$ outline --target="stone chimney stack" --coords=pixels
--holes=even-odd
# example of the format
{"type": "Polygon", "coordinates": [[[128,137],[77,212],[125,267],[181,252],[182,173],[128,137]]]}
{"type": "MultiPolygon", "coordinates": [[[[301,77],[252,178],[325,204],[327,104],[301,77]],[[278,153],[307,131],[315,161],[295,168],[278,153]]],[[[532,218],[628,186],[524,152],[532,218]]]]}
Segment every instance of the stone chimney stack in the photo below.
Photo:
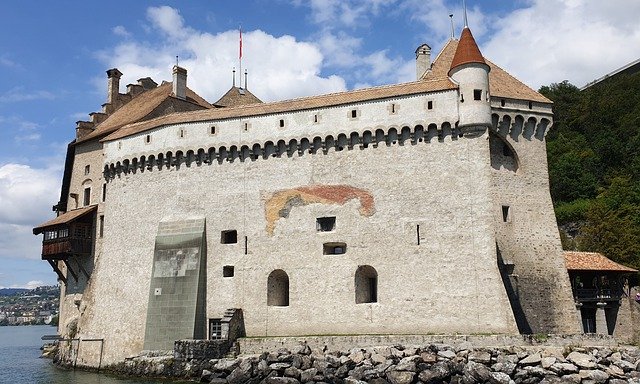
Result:
{"type": "Polygon", "coordinates": [[[420,80],[425,73],[431,68],[431,47],[426,44],[423,44],[417,48],[415,52],[416,54],[416,79],[420,80]]]}
{"type": "Polygon", "coordinates": [[[173,85],[172,83],[173,91],[173,95],[178,98],[185,100],[186,98],[187,69],[177,66],[176,64],[173,68],[173,85]]]}
{"type": "Polygon", "coordinates": [[[123,74],[116,68],[106,70],[108,77],[108,94],[107,103],[114,105],[117,103],[119,92],[119,83],[120,79],[123,74]]]}

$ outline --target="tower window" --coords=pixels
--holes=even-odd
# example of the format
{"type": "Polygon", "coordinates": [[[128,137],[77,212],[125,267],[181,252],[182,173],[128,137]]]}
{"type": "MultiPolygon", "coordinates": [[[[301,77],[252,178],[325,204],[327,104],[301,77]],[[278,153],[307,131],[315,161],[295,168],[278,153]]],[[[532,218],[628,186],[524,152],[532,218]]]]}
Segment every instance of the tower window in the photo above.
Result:
{"type": "Polygon", "coordinates": [[[281,128],[285,126],[285,123],[283,119],[280,119],[279,121],[279,125],[281,128]]]}
{"type": "Polygon", "coordinates": [[[477,101],[482,99],[482,90],[478,89],[475,89],[474,92],[474,100],[476,100],[477,101]]]}
{"type": "Polygon", "coordinates": [[[102,201],[103,203],[106,199],[106,187],[107,187],[106,183],[103,183],[102,190],[102,201]]]}
{"type": "Polygon", "coordinates": [[[84,173],[85,175],[89,175],[90,171],[90,165],[86,165],[84,169],[84,173]]]}
{"type": "Polygon", "coordinates": [[[223,266],[223,277],[233,277],[234,275],[234,266],[226,265],[227,266],[223,266]]]}
{"type": "Polygon", "coordinates": [[[355,110],[351,110],[351,118],[357,118],[357,110],[353,109],[355,110]]]}
{"type": "Polygon", "coordinates": [[[179,131],[179,136],[180,138],[184,138],[184,131],[185,130],[181,129],[179,131]]]}
{"type": "Polygon", "coordinates": [[[326,255],[337,255],[346,253],[347,247],[346,243],[330,242],[332,243],[324,243],[323,246],[323,254],[326,255]]]}
{"type": "Polygon", "coordinates": [[[221,244],[233,244],[237,243],[237,230],[226,230],[221,232],[221,244]]]}
{"type": "Polygon", "coordinates": [[[104,233],[104,215],[100,215],[99,218],[99,237],[102,238],[104,233]]]}
{"type": "Polygon", "coordinates": [[[394,103],[392,103],[390,107],[390,110],[391,114],[395,114],[396,112],[396,104],[394,103]]]}
{"type": "Polygon", "coordinates": [[[319,122],[319,118],[318,114],[314,114],[314,123],[318,123],[319,122]]]}
{"type": "Polygon", "coordinates": [[[86,206],[90,205],[91,189],[92,188],[88,187],[84,189],[83,198],[83,205],[86,206]]]}
{"type": "Polygon", "coordinates": [[[433,109],[433,101],[428,101],[427,104],[427,109],[429,110],[433,109]]]}
{"type": "Polygon", "coordinates": [[[510,222],[511,220],[511,211],[510,206],[504,205],[502,207],[502,214],[503,222],[510,222]]]}
{"type": "Polygon", "coordinates": [[[213,124],[211,127],[210,125],[210,133],[211,135],[215,135],[216,133],[216,128],[213,124]]]}
{"type": "Polygon", "coordinates": [[[504,107],[506,103],[505,99],[501,99],[501,100],[500,102],[502,107],[504,107]]]}
{"type": "Polygon", "coordinates": [[[316,219],[316,227],[317,231],[322,232],[329,232],[334,230],[335,228],[336,221],[336,217],[321,217],[316,219]]]}
{"type": "Polygon", "coordinates": [[[533,105],[531,101],[529,101],[528,104],[528,108],[531,109],[532,109],[533,105]]]}
{"type": "Polygon", "coordinates": [[[146,135],[145,140],[146,143],[150,143],[151,141],[151,135],[146,135]]]}

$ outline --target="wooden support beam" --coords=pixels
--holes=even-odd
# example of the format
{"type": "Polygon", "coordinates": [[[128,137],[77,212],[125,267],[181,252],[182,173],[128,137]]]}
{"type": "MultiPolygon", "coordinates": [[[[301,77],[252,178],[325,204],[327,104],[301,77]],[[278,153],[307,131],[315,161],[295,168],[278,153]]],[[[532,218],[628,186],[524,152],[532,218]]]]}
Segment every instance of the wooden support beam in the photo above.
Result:
{"type": "Polygon", "coordinates": [[[52,267],[54,271],[58,276],[58,277],[65,285],[67,284],[67,280],[66,278],[60,270],[57,265],[57,262],[53,260],[49,259],[47,260],[52,267]]]}
{"type": "Polygon", "coordinates": [[[72,275],[76,283],[78,282],[78,277],[76,273],[73,270],[68,260],[69,259],[63,259],[64,262],[67,267],[67,271],[72,275]]]}

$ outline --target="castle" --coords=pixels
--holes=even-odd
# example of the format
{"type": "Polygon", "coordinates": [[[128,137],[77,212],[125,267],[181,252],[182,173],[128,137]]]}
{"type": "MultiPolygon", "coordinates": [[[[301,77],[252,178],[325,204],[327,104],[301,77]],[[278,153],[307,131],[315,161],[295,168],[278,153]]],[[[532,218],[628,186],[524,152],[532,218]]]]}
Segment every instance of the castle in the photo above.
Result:
{"type": "Polygon", "coordinates": [[[450,39],[432,62],[430,46],[424,44],[416,50],[417,81],[264,104],[246,89],[233,86],[218,102],[210,104],[187,87],[187,70],[175,65],[172,82],[158,85],[148,77],[128,86],[125,94],[119,93],[120,71],[108,70],[108,99],[101,112],[91,113],[91,121],[77,123],[76,137],[68,149],[58,217],[35,228],[34,233],[44,233],[42,258],[50,263],[62,283],[60,333],[63,337],[88,341],[76,351],[79,364],[115,363],[144,350],[172,349],[174,339],[215,339],[226,333],[220,322],[240,311],[246,336],[290,336],[350,334],[458,334],[580,333],[579,313],[574,304],[549,191],[545,136],[552,124],[552,102],[482,56],[469,28],[465,26],[459,39],[450,39]]]}

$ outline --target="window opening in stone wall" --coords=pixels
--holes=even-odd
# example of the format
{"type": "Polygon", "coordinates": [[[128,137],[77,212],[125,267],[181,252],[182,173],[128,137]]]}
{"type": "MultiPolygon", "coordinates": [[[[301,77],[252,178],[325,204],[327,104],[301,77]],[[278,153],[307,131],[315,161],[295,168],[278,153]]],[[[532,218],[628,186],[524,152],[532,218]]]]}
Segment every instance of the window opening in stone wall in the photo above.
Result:
{"type": "Polygon", "coordinates": [[[460,102],[463,103],[464,101],[464,95],[462,94],[460,94],[460,102]]]}
{"type": "Polygon", "coordinates": [[[418,225],[420,224],[416,225],[417,244],[418,245],[420,245],[420,225],[418,225]]]}
{"type": "Polygon", "coordinates": [[[248,237],[246,236],[244,236],[244,254],[247,255],[248,253],[248,237]]]}
{"type": "Polygon", "coordinates": [[[500,102],[502,107],[504,107],[506,103],[505,99],[501,99],[501,100],[500,102]]]}
{"type": "Polygon", "coordinates": [[[396,107],[395,103],[392,103],[391,106],[391,112],[392,114],[396,113],[396,107]]]}
{"type": "Polygon", "coordinates": [[[185,130],[181,129],[180,128],[179,133],[180,138],[184,138],[184,131],[185,130]]]}
{"type": "Polygon", "coordinates": [[[247,131],[248,129],[248,123],[244,123],[244,130],[247,131]]]}
{"type": "Polygon", "coordinates": [[[528,108],[531,109],[532,109],[533,105],[531,101],[529,101],[528,104],[528,108]]]}
{"type": "Polygon", "coordinates": [[[335,215],[334,217],[320,217],[316,219],[316,227],[317,231],[322,232],[329,232],[335,230],[336,219],[335,215]]]}
{"type": "Polygon", "coordinates": [[[151,135],[146,135],[145,140],[146,143],[150,143],[151,141],[151,135]]]}
{"type": "Polygon", "coordinates": [[[91,188],[89,187],[88,187],[84,189],[83,198],[83,206],[87,206],[90,205],[91,188]]]}
{"type": "Polygon", "coordinates": [[[356,304],[365,303],[373,303],[377,302],[377,279],[378,275],[376,269],[368,265],[364,265],[357,268],[355,275],[355,298],[356,304]]]}
{"type": "Polygon", "coordinates": [[[346,243],[340,242],[329,242],[323,244],[323,254],[326,255],[338,255],[346,253],[347,247],[346,243]]]}
{"type": "Polygon", "coordinates": [[[432,108],[433,110],[433,101],[428,101],[427,104],[427,109],[431,110],[432,108]]]}
{"type": "Polygon", "coordinates": [[[279,269],[271,272],[268,277],[267,286],[267,306],[289,306],[289,279],[287,273],[279,269]]]}
{"type": "Polygon", "coordinates": [[[106,183],[103,183],[102,190],[102,201],[103,203],[106,199],[106,191],[107,187],[106,183]]]}
{"type": "Polygon", "coordinates": [[[90,165],[86,165],[84,169],[84,173],[85,175],[89,175],[90,171],[90,165]]]}
{"type": "Polygon", "coordinates": [[[282,129],[285,125],[284,120],[282,119],[280,119],[279,121],[279,125],[282,129]]]}
{"type": "Polygon", "coordinates": [[[209,319],[209,339],[212,340],[218,340],[222,339],[222,326],[221,319],[209,319]]]}
{"type": "Polygon", "coordinates": [[[318,123],[318,114],[314,114],[314,123],[318,123]]]}
{"type": "Polygon", "coordinates": [[[212,125],[211,127],[210,125],[210,134],[213,135],[216,133],[216,127],[212,125]]]}
{"type": "Polygon", "coordinates": [[[234,275],[234,266],[226,265],[227,266],[223,266],[223,277],[233,277],[234,275]]]}
{"type": "Polygon", "coordinates": [[[353,109],[355,110],[351,110],[351,116],[352,118],[356,118],[357,116],[357,110],[353,109]]]}
{"type": "Polygon", "coordinates": [[[475,101],[481,100],[482,96],[482,90],[478,89],[474,89],[474,100],[477,100],[475,101]]]}
{"type": "Polygon", "coordinates": [[[99,218],[99,237],[102,238],[104,233],[104,215],[100,215],[99,218]]]}
{"type": "Polygon", "coordinates": [[[511,216],[510,218],[511,211],[510,206],[504,205],[502,207],[502,214],[503,222],[510,222],[511,220],[511,216]]]}
{"type": "Polygon", "coordinates": [[[237,230],[226,230],[221,232],[221,243],[224,244],[233,244],[237,243],[237,230]]]}

